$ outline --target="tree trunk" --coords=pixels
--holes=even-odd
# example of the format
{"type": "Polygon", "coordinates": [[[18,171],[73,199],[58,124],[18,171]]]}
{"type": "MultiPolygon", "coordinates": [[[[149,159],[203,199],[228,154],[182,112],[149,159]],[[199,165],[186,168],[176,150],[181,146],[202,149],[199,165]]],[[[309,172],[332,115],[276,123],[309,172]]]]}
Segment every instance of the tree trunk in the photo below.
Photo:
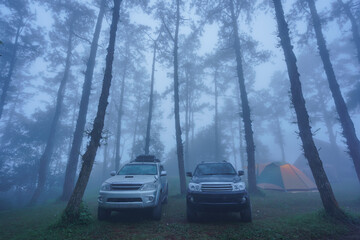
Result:
{"type": "Polygon", "coordinates": [[[353,160],[358,179],[360,182],[360,142],[356,134],[355,130],[354,125],[350,116],[334,72],[323,34],[320,19],[317,12],[314,0],[307,0],[310,10],[317,41],[319,51],[324,67],[327,77],[329,85],[335,104],[343,130],[343,134],[346,140],[350,155],[353,160]]]}
{"type": "MultiPolygon", "coordinates": [[[[141,112],[141,102],[139,101],[137,101],[136,112],[135,124],[134,129],[132,144],[131,153],[131,160],[134,159],[134,150],[137,138],[138,131],[139,125],[139,119],[141,112]]],[[[140,96],[137,97],[140,98],[140,96]]]]}
{"type": "Polygon", "coordinates": [[[2,89],[2,93],[0,99],[0,119],[1,119],[8,91],[10,86],[11,80],[15,65],[16,60],[16,56],[18,47],[18,43],[21,30],[21,28],[20,23],[19,26],[17,28],[17,30],[14,45],[12,54],[10,62],[9,70],[7,76],[5,77],[2,89]]]}
{"type": "Polygon", "coordinates": [[[155,67],[156,57],[157,43],[158,42],[154,41],[153,58],[152,67],[151,80],[151,84],[149,102],[149,109],[147,123],[147,127],[145,141],[145,146],[144,150],[146,155],[150,154],[149,153],[150,141],[150,134],[152,117],[153,105],[153,97],[154,81],[154,77],[155,67]]]}
{"type": "Polygon", "coordinates": [[[185,89],[186,87],[185,98],[185,154],[184,161],[185,169],[186,173],[190,169],[189,162],[189,126],[189,115],[190,117],[189,110],[189,77],[187,71],[185,73],[185,89]]]}
{"type": "Polygon", "coordinates": [[[125,89],[126,71],[126,65],[124,69],[121,85],[120,96],[119,106],[118,109],[117,124],[116,137],[116,141],[115,163],[115,171],[118,171],[120,167],[121,156],[120,155],[121,136],[122,126],[123,104],[125,89]]]}
{"type": "Polygon", "coordinates": [[[274,116],[275,120],[276,130],[276,135],[281,152],[281,154],[282,162],[286,162],[285,152],[284,145],[284,141],[281,126],[279,118],[276,116],[274,116]]]}
{"type": "Polygon", "coordinates": [[[67,46],[67,50],[66,63],[63,77],[58,90],[55,111],[54,117],[53,117],[49,131],[49,135],[47,141],[45,149],[39,161],[38,183],[34,193],[30,201],[29,205],[34,205],[43,191],[44,189],[50,163],[51,158],[53,153],[56,133],[58,126],[62,108],[63,101],[65,93],[65,89],[69,76],[70,71],[72,50],[73,46],[72,47],[73,31],[73,22],[72,20],[69,30],[69,34],[67,46]]]}
{"type": "Polygon", "coordinates": [[[350,7],[348,3],[346,5],[342,0],[338,0],[338,1],[343,8],[346,15],[349,19],[351,24],[352,30],[353,40],[355,44],[357,52],[357,58],[360,64],[360,39],[359,28],[356,19],[351,11],[350,7]]]}
{"type": "Polygon", "coordinates": [[[64,201],[68,201],[73,190],[75,181],[77,167],[78,165],[78,160],[82,143],[83,137],[86,121],[86,117],[88,109],[89,99],[91,93],[91,89],[93,74],[96,58],[98,46],[98,42],[100,34],[102,22],[104,16],[106,1],[102,1],[101,4],[98,16],[94,34],[91,45],[90,55],[87,64],[85,75],[85,79],[83,85],[82,94],[78,116],[74,133],[73,138],[71,149],[70,151],[66,169],[62,195],[60,199],[64,201]]]}
{"type": "Polygon", "coordinates": [[[106,179],[108,175],[108,170],[107,166],[108,162],[108,143],[106,143],[104,147],[103,158],[103,162],[102,175],[102,179],[103,181],[106,180],[106,179]]]}
{"type": "Polygon", "coordinates": [[[241,162],[242,170],[245,170],[246,166],[245,163],[245,159],[243,143],[243,134],[241,120],[241,105],[240,92],[238,91],[236,91],[237,94],[238,108],[239,113],[238,111],[239,116],[238,121],[239,139],[239,151],[241,162]]]}
{"type": "Polygon", "coordinates": [[[221,161],[219,154],[219,130],[218,105],[218,85],[217,74],[218,76],[217,69],[214,74],[214,87],[215,103],[215,107],[214,122],[215,140],[215,149],[214,147],[215,153],[215,161],[221,161]]]}
{"type": "Polygon", "coordinates": [[[174,97],[174,106],[175,120],[176,140],[177,150],[178,164],[180,183],[180,190],[181,194],[186,194],[186,185],[185,172],[184,163],[183,146],[181,134],[180,118],[179,107],[179,87],[178,64],[178,39],[180,19],[180,0],[177,0],[176,3],[177,7],[176,14],[176,25],[174,41],[174,97]]]}
{"type": "Polygon", "coordinates": [[[119,21],[119,15],[120,5],[122,0],[114,0],[114,4],[112,20],[110,28],[110,35],[108,49],[107,48],[106,64],[101,94],[99,101],[96,117],[93,124],[93,128],[90,134],[90,142],[88,143],[86,151],[82,158],[83,163],[81,169],[75,188],[71,196],[64,213],[68,220],[75,221],[79,218],[79,210],[80,206],[91,172],[98,147],[99,147],[102,136],[102,131],[104,126],[104,122],[108,100],[112,77],[112,67],[114,56],[117,26],[119,21]]]}
{"type": "Polygon", "coordinates": [[[293,51],[293,47],[290,39],[288,25],[285,19],[283,10],[281,0],[273,0],[274,5],[275,7],[276,17],[281,45],[283,49],[289,77],[291,85],[292,102],[296,113],[299,132],[303,145],[304,152],[309,164],[321,197],[322,202],[326,212],[331,215],[341,219],[345,219],[345,215],[339,207],[334,195],[321,161],[318,151],[313,140],[308,114],[303,96],[301,84],[296,61],[296,57],[293,51]]]}
{"type": "Polygon", "coordinates": [[[242,111],[242,116],[244,124],[245,134],[246,148],[248,164],[248,175],[249,193],[255,193],[258,191],[256,183],[255,166],[255,146],[253,136],[252,123],[250,113],[250,109],[246,89],[245,84],[245,80],[243,71],[241,50],[240,41],[238,34],[238,26],[237,21],[234,10],[233,0],[230,0],[230,6],[231,14],[234,36],[235,37],[234,46],[237,64],[237,73],[240,91],[241,95],[242,111]]]}

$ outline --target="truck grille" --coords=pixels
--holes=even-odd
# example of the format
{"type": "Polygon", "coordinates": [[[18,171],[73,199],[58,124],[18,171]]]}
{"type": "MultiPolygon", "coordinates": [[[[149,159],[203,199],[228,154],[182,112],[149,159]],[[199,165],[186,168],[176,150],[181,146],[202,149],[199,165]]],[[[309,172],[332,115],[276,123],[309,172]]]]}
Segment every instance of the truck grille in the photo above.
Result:
{"type": "Polygon", "coordinates": [[[202,184],[201,187],[202,192],[217,192],[232,191],[232,189],[233,189],[231,184],[202,184]]]}
{"type": "Polygon", "coordinates": [[[141,188],[142,184],[111,184],[111,190],[120,191],[135,190],[139,190],[141,188]]]}
{"type": "Polygon", "coordinates": [[[142,202],[142,199],[140,198],[109,198],[108,197],[107,202],[142,202]]]}

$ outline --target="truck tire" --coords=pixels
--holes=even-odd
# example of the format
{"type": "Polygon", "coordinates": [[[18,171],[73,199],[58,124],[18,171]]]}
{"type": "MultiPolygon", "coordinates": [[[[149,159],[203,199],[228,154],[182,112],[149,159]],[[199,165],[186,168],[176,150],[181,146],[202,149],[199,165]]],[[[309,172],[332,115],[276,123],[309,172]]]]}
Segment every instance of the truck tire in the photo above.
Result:
{"type": "Polygon", "coordinates": [[[111,212],[110,210],[99,207],[98,208],[98,220],[100,221],[107,220],[110,216],[111,212]]]}
{"type": "Polygon", "coordinates": [[[152,211],[152,217],[153,219],[158,221],[161,220],[162,212],[162,204],[160,200],[158,204],[158,205],[153,208],[152,211]]]}
{"type": "Polygon", "coordinates": [[[188,222],[194,222],[198,220],[196,211],[190,207],[188,205],[186,210],[187,216],[187,218],[188,222]]]}
{"type": "Polygon", "coordinates": [[[247,202],[243,209],[242,208],[240,212],[241,218],[241,220],[244,222],[252,222],[252,215],[250,199],[248,197],[247,202]]]}

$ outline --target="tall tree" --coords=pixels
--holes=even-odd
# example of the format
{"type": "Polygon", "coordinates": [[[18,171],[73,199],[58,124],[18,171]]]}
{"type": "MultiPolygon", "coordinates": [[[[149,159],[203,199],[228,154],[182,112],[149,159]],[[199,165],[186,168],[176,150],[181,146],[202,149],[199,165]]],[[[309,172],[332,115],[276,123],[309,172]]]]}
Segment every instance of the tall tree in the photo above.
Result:
{"type": "Polygon", "coordinates": [[[237,73],[239,85],[241,96],[242,115],[243,119],[245,132],[246,148],[248,164],[248,176],[249,192],[253,193],[257,191],[256,181],[255,166],[255,146],[253,136],[252,124],[249,105],[245,83],[241,50],[240,41],[238,33],[238,28],[237,17],[235,13],[234,4],[233,0],[229,0],[230,9],[232,24],[234,35],[234,47],[237,65],[237,73]]]}
{"type": "Polygon", "coordinates": [[[66,50],[65,66],[62,78],[57,92],[55,112],[53,116],[46,145],[43,153],[39,161],[38,179],[37,186],[28,205],[32,205],[36,203],[40,195],[44,191],[49,166],[54,149],[56,134],[60,118],[65,92],[66,85],[68,81],[72,62],[71,61],[74,45],[75,32],[82,28],[84,24],[89,22],[90,15],[91,11],[82,5],[81,5],[74,2],[65,4],[59,3],[56,7],[61,13],[66,13],[65,22],[57,22],[55,26],[58,28],[52,34],[58,34],[57,36],[60,40],[63,33],[67,34],[67,38],[65,46],[66,50]]]}
{"type": "Polygon", "coordinates": [[[349,115],[348,110],[343,97],[338,83],[332,65],[324,36],[322,32],[322,28],[320,18],[317,12],[314,0],[306,0],[310,10],[313,25],[315,32],[317,42],[320,56],[322,60],[329,85],[340,121],[343,130],[343,134],[346,140],[350,156],[353,160],[358,179],[360,182],[360,142],[356,134],[355,128],[352,120],[349,115]]]}
{"type": "Polygon", "coordinates": [[[291,86],[291,91],[292,101],[296,114],[300,137],[302,141],[305,155],[307,159],[317,185],[324,208],[327,213],[336,218],[345,219],[345,215],[339,207],[324,169],[317,149],[313,140],[309,118],[306,108],[301,86],[300,77],[297,66],[296,59],[290,39],[288,25],[285,19],[281,0],[273,0],[278,28],[280,43],[283,49],[291,86]]]}
{"type": "Polygon", "coordinates": [[[185,170],[184,165],[183,144],[181,134],[180,118],[179,99],[179,89],[178,58],[178,40],[180,21],[180,0],[176,0],[176,18],[174,40],[174,53],[173,51],[174,59],[173,61],[174,65],[174,105],[175,119],[176,139],[178,162],[180,182],[180,190],[181,194],[186,194],[186,189],[185,170]]]}
{"type": "Polygon", "coordinates": [[[99,147],[102,136],[102,131],[104,126],[104,122],[110,89],[112,77],[112,67],[114,56],[116,36],[117,27],[119,20],[120,5],[123,0],[114,0],[114,5],[112,18],[112,22],[110,28],[110,35],[108,48],[107,50],[106,63],[101,94],[99,101],[96,117],[93,124],[93,128],[90,134],[90,141],[87,146],[86,153],[82,156],[83,164],[75,188],[65,209],[64,214],[69,221],[76,221],[80,215],[80,205],[88,182],[95,158],[98,147],[99,147]]]}
{"type": "Polygon", "coordinates": [[[147,156],[149,154],[150,142],[150,136],[151,126],[153,107],[153,99],[154,85],[154,81],[156,57],[156,53],[158,46],[158,42],[159,38],[161,35],[161,29],[160,31],[157,38],[155,39],[153,39],[153,57],[152,61],[151,80],[150,87],[149,106],[148,115],[146,132],[145,143],[144,151],[147,156]]]}
{"type": "MultiPolygon", "coordinates": [[[[255,169],[255,146],[254,141],[250,108],[247,94],[250,79],[245,79],[247,74],[244,70],[244,63],[243,59],[245,55],[245,51],[249,51],[247,47],[242,48],[241,46],[251,42],[254,47],[257,44],[250,38],[243,33],[240,36],[238,19],[243,16],[245,20],[251,20],[250,16],[254,8],[254,1],[236,1],[232,0],[222,1],[214,0],[212,1],[193,1],[202,17],[206,19],[211,23],[216,20],[220,25],[219,37],[223,48],[231,48],[235,59],[238,84],[241,100],[241,114],[244,125],[246,146],[248,165],[248,174],[249,192],[257,192],[255,169]]],[[[264,56],[256,51],[254,52],[250,52],[250,55],[256,54],[250,57],[257,62],[264,56]]]]}
{"type": "Polygon", "coordinates": [[[114,81],[120,81],[119,83],[120,87],[114,89],[118,98],[114,97],[111,101],[117,101],[113,103],[116,108],[117,116],[113,116],[116,120],[115,149],[115,171],[119,170],[123,151],[122,145],[124,138],[125,130],[123,133],[125,123],[125,117],[130,115],[130,113],[124,114],[129,101],[130,101],[132,92],[139,91],[138,89],[132,89],[131,86],[136,81],[142,81],[143,76],[140,77],[138,73],[142,71],[143,67],[145,41],[143,32],[147,30],[147,27],[142,25],[136,25],[131,23],[127,13],[124,11],[122,21],[122,28],[119,29],[118,38],[122,40],[117,49],[119,52],[118,57],[115,58],[115,63],[121,66],[113,70],[118,77],[115,77],[114,81]],[[131,79],[134,81],[129,81],[131,79]]]}
{"type": "Polygon", "coordinates": [[[44,42],[42,29],[38,28],[34,22],[36,19],[32,11],[28,0],[5,0],[0,2],[0,6],[9,11],[3,11],[0,15],[0,25],[1,23],[0,33],[2,36],[2,45],[3,51],[0,61],[0,82],[2,82],[2,86],[0,100],[0,120],[2,117],[4,108],[9,97],[9,92],[11,88],[11,83],[16,73],[22,69],[26,69],[28,65],[42,53],[41,46],[45,46],[44,42]]]}
{"type": "Polygon", "coordinates": [[[179,175],[180,181],[180,190],[181,194],[186,194],[186,181],[185,177],[184,156],[182,137],[181,134],[182,134],[180,120],[180,111],[179,84],[179,61],[178,57],[179,39],[180,18],[181,18],[180,14],[181,0],[176,0],[175,3],[170,6],[172,9],[165,7],[166,2],[161,2],[157,5],[159,6],[157,10],[159,12],[158,15],[161,19],[167,32],[169,37],[173,43],[172,47],[173,59],[173,76],[174,84],[173,88],[174,92],[174,106],[175,124],[176,140],[176,144],[178,164],[179,175]],[[175,26],[170,26],[169,23],[173,24],[175,26]],[[174,33],[170,32],[173,28],[174,33]],[[172,10],[175,9],[175,12],[172,10]]]}
{"type": "Polygon", "coordinates": [[[345,2],[341,1],[343,0],[338,0],[336,1],[338,2],[333,4],[333,8],[336,13],[337,16],[339,14],[337,13],[342,13],[347,17],[351,24],[351,28],[353,39],[357,52],[357,58],[360,64],[360,36],[358,23],[356,18],[355,17],[351,8],[353,1],[345,2]]]}
{"type": "Polygon", "coordinates": [[[91,90],[92,81],[95,64],[96,55],[97,55],[98,44],[100,33],[106,5],[106,0],[101,1],[96,25],[91,45],[90,53],[86,68],[81,100],[80,102],[80,106],[72,143],[66,169],[62,196],[61,197],[62,200],[68,200],[73,190],[74,186],[77,167],[80,150],[82,143],[83,135],[85,127],[89,101],[91,90]]]}

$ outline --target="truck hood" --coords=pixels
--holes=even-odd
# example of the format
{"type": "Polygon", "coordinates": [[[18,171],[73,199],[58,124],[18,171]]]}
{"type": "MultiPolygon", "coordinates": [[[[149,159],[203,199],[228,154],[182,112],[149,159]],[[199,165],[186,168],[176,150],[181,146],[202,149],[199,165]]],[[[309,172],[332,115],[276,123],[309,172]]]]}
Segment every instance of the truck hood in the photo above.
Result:
{"type": "Polygon", "coordinates": [[[192,182],[197,183],[214,182],[238,182],[242,179],[239,176],[235,175],[207,175],[203,176],[194,176],[191,181],[192,182]]]}
{"type": "Polygon", "coordinates": [[[157,176],[155,175],[116,175],[106,180],[107,183],[114,184],[121,184],[136,183],[141,184],[145,183],[154,182],[157,178],[157,176]]]}

